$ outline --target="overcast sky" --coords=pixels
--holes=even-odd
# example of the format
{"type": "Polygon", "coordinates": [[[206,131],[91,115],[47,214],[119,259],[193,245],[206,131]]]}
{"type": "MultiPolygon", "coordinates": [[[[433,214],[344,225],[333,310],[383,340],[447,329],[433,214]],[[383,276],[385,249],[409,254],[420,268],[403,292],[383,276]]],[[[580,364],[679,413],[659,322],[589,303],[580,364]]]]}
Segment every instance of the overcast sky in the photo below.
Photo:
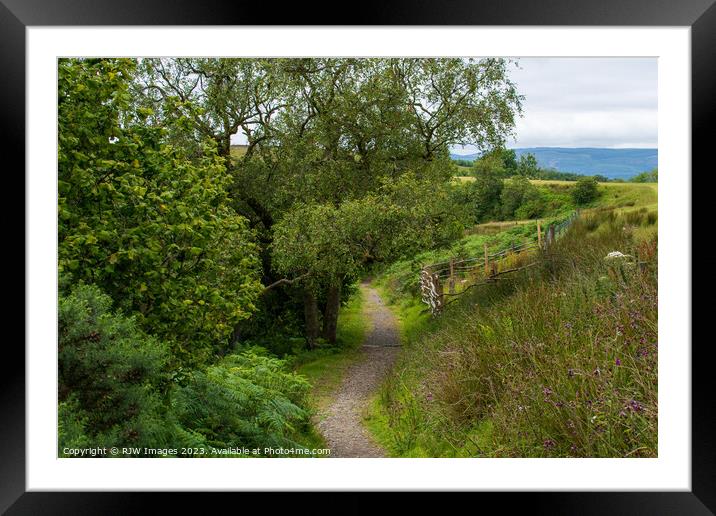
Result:
{"type": "MultiPolygon", "coordinates": [[[[597,147],[620,148],[630,147],[657,148],[657,58],[520,58],[518,68],[511,66],[510,73],[520,93],[526,97],[523,103],[523,117],[516,122],[516,138],[508,141],[507,147],[597,147]]],[[[475,148],[453,149],[461,153],[473,152],[475,148]]]]}
{"type": "MultiPolygon", "coordinates": [[[[657,148],[657,58],[519,58],[519,67],[511,64],[510,73],[520,93],[526,97],[523,103],[523,116],[517,120],[515,131],[516,137],[507,142],[507,147],[558,147],[657,148]]],[[[473,146],[452,149],[464,155],[475,151],[473,146]]],[[[236,134],[232,139],[232,143],[244,143],[246,139],[236,134]]]]}

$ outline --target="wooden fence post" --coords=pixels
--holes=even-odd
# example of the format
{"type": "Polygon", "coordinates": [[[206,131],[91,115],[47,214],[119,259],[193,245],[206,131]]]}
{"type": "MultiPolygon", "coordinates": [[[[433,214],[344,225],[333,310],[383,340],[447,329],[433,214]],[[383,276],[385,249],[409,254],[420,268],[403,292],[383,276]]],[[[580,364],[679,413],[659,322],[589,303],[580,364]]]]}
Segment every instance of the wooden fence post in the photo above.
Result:
{"type": "Polygon", "coordinates": [[[454,294],[455,292],[455,285],[454,258],[450,258],[450,276],[449,280],[448,289],[450,294],[454,294]]]}
{"type": "Polygon", "coordinates": [[[484,245],[484,258],[485,276],[488,276],[489,272],[489,262],[488,247],[486,243],[484,245]]]}
{"type": "Polygon", "coordinates": [[[541,223],[539,219],[537,222],[537,232],[538,244],[538,248],[542,249],[542,242],[541,227],[541,223]]]}
{"type": "Polygon", "coordinates": [[[553,224],[552,223],[549,227],[549,239],[548,237],[549,245],[550,245],[554,244],[555,240],[555,225],[553,224]]]}

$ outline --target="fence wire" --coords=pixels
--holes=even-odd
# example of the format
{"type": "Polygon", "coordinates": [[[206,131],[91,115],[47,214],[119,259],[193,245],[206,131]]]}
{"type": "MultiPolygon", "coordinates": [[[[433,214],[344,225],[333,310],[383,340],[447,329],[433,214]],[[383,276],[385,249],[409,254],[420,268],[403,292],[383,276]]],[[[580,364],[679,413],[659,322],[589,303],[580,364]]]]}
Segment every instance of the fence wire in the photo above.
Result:
{"type": "Polygon", "coordinates": [[[555,240],[564,234],[578,216],[578,212],[573,212],[570,216],[561,222],[548,225],[545,229],[543,238],[537,237],[541,244],[537,241],[530,241],[511,245],[486,256],[470,257],[466,258],[456,257],[446,261],[425,265],[421,268],[419,280],[422,301],[429,306],[429,310],[435,315],[440,314],[446,304],[445,299],[446,295],[452,298],[450,303],[455,301],[458,297],[474,287],[495,282],[501,274],[505,274],[525,269],[536,264],[536,260],[526,264],[521,263],[522,258],[532,251],[551,246],[555,240]],[[509,263],[508,259],[514,261],[511,268],[504,269],[504,265],[509,263]],[[444,292],[445,286],[443,282],[447,282],[448,292],[444,292]],[[456,292],[459,283],[461,290],[456,292]],[[471,283],[465,284],[472,279],[471,283]]]}

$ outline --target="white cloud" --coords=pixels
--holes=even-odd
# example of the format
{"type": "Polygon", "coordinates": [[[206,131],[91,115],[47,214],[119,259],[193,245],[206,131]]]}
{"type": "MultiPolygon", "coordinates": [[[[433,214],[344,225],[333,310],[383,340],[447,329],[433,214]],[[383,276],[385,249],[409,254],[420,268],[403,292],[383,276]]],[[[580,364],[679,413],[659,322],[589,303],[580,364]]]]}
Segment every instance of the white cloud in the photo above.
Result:
{"type": "Polygon", "coordinates": [[[517,121],[515,130],[516,136],[508,145],[514,147],[558,146],[563,147],[657,147],[657,62],[655,58],[521,58],[519,62],[520,69],[512,69],[511,76],[516,83],[519,92],[524,95],[523,116],[517,121]]]}

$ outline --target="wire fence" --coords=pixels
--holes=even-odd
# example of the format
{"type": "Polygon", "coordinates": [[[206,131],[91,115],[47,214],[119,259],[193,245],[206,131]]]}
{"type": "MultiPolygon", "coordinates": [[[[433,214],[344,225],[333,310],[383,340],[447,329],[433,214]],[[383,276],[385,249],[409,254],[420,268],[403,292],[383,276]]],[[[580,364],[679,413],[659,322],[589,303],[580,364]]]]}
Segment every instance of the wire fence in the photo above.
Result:
{"type": "Polygon", "coordinates": [[[504,275],[529,268],[537,263],[537,251],[546,249],[565,233],[580,214],[575,210],[570,216],[558,223],[549,224],[543,233],[540,220],[537,224],[537,231],[533,240],[510,246],[489,254],[487,244],[485,244],[483,256],[463,258],[454,257],[446,261],[425,265],[421,268],[419,282],[422,301],[427,304],[433,316],[441,313],[445,306],[472,288],[497,281],[504,275]]]}

